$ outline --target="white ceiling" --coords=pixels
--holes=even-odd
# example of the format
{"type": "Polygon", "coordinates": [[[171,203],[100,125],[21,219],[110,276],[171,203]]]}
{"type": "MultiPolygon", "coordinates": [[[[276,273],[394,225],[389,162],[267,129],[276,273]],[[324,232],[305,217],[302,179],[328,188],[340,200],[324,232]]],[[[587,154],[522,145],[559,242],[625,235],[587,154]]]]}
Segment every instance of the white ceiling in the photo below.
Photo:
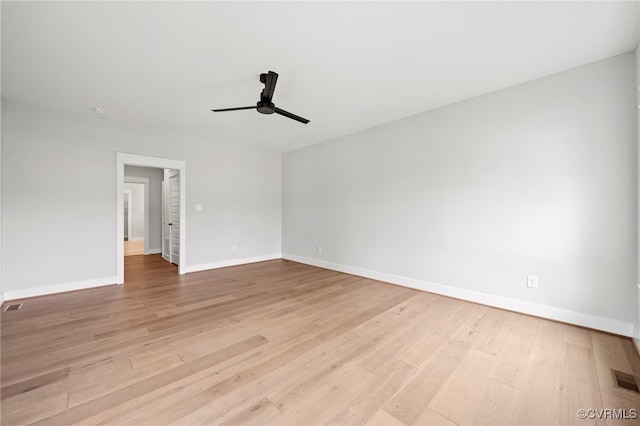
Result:
{"type": "Polygon", "coordinates": [[[221,142],[268,148],[284,152],[341,136],[475,96],[633,50],[638,39],[638,2],[371,2],[232,2],[2,2],[2,95],[7,98],[84,114],[93,114],[92,107],[99,106],[108,110],[103,119],[117,120],[221,142]],[[209,109],[254,105],[263,86],[258,80],[259,73],[270,70],[280,73],[274,97],[276,106],[312,120],[307,126],[277,115],[263,115],[253,111],[214,113],[209,109]]]}

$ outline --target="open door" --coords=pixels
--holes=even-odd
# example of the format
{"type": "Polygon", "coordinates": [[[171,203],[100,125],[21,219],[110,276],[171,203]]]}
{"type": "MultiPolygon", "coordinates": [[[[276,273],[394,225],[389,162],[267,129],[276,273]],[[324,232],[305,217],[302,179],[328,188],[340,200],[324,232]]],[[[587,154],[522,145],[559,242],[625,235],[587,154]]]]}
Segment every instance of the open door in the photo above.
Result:
{"type": "Polygon", "coordinates": [[[165,179],[163,182],[163,239],[162,255],[165,260],[176,265],[180,265],[180,219],[180,174],[178,170],[165,170],[165,179]]]}
{"type": "Polygon", "coordinates": [[[169,201],[169,188],[168,181],[166,178],[166,170],[165,173],[165,178],[162,182],[162,237],[162,258],[168,262],[171,262],[170,249],[170,237],[169,226],[168,226],[170,214],[169,201]]]}
{"type": "Polygon", "coordinates": [[[180,202],[180,178],[179,171],[172,170],[169,174],[170,208],[170,221],[169,225],[170,229],[170,247],[171,263],[178,265],[180,264],[180,202]]]}

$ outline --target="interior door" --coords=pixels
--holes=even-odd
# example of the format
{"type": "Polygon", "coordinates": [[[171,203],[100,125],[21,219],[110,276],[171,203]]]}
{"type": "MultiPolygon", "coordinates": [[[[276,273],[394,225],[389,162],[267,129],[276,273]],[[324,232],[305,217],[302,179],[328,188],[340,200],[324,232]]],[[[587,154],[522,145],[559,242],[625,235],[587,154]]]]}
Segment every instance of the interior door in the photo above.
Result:
{"type": "Polygon", "coordinates": [[[179,265],[180,259],[179,242],[180,244],[180,178],[179,171],[173,169],[169,174],[169,223],[170,255],[170,262],[179,265]]]}
{"type": "Polygon", "coordinates": [[[170,245],[170,239],[169,220],[170,216],[169,193],[169,189],[168,180],[164,179],[162,182],[162,213],[161,217],[162,223],[162,258],[168,262],[171,262],[170,245]]]}

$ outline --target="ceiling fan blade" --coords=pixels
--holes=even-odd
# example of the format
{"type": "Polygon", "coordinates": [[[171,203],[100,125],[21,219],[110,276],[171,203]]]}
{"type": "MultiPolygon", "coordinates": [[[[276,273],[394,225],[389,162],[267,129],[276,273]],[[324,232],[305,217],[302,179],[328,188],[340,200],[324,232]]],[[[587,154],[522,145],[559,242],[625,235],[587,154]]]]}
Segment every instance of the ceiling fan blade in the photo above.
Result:
{"type": "Polygon", "coordinates": [[[286,111],[276,107],[274,107],[274,112],[276,113],[292,119],[300,122],[306,124],[310,122],[310,121],[306,119],[286,111]]]}
{"type": "Polygon", "coordinates": [[[239,107],[220,109],[213,109],[210,111],[217,112],[231,111],[240,110],[255,109],[258,107],[256,106],[248,106],[246,107],[239,107]]]}
{"type": "Polygon", "coordinates": [[[274,92],[278,76],[278,74],[272,71],[269,71],[265,78],[265,87],[262,92],[261,97],[262,101],[266,100],[270,102],[272,99],[274,92]]]}

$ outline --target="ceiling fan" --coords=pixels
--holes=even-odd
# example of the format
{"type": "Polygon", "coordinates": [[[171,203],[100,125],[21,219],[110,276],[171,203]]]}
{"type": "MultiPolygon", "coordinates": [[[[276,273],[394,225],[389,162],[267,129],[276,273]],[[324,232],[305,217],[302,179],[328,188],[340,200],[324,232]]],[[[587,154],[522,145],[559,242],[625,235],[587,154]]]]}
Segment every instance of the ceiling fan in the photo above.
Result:
{"type": "Polygon", "coordinates": [[[218,109],[212,109],[211,111],[216,112],[233,111],[238,110],[257,109],[258,112],[264,114],[271,114],[275,113],[287,117],[305,124],[310,122],[306,119],[276,107],[272,101],[274,91],[278,76],[278,74],[270,70],[269,72],[260,74],[260,82],[264,84],[265,86],[261,93],[260,98],[256,106],[252,106],[218,109]]]}

